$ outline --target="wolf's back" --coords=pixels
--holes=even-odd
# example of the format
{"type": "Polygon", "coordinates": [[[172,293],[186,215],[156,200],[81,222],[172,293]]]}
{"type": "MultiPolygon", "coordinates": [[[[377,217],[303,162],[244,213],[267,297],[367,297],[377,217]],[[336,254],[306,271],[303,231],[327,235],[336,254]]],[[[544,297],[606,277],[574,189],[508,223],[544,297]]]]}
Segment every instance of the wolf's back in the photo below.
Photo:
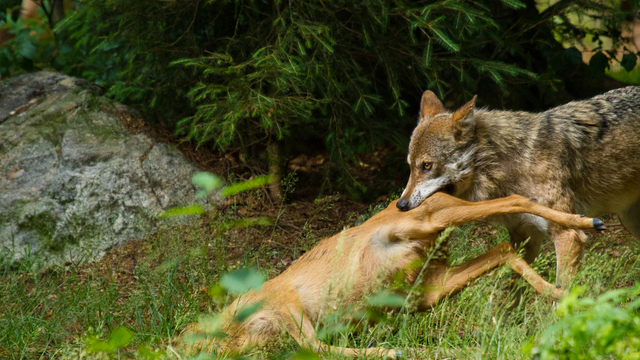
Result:
{"type": "Polygon", "coordinates": [[[559,179],[564,179],[570,183],[578,198],[597,202],[616,193],[627,193],[631,184],[640,185],[640,87],[632,86],[613,90],[586,100],[572,102],[538,114],[539,131],[544,131],[546,138],[538,137],[539,145],[543,144],[555,154],[556,159],[560,161],[559,167],[560,173],[559,179]]]}
{"type": "Polygon", "coordinates": [[[604,198],[628,193],[630,186],[640,188],[640,87],[633,86],[613,90],[589,99],[571,102],[540,113],[480,110],[478,114],[477,143],[479,147],[477,154],[476,166],[480,165],[480,176],[494,179],[490,181],[479,181],[472,199],[479,200],[508,195],[512,193],[527,194],[530,190],[523,179],[531,179],[535,185],[550,182],[567,185],[575,195],[578,202],[587,203],[603,202],[604,198]]]}
{"type": "Polygon", "coordinates": [[[613,90],[589,99],[580,101],[574,101],[539,114],[546,122],[546,126],[554,126],[561,130],[569,131],[571,133],[575,132],[576,137],[583,135],[594,141],[602,140],[614,137],[617,141],[632,140],[628,135],[638,134],[640,123],[640,87],[632,86],[613,90]]]}

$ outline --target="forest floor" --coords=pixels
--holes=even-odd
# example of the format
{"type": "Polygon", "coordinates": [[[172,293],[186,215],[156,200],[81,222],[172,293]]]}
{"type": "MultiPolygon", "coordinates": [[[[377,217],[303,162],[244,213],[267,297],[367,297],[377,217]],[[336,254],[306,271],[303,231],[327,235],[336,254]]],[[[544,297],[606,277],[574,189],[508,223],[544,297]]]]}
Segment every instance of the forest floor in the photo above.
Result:
{"type": "MultiPolygon", "coordinates": [[[[216,216],[205,216],[196,224],[159,232],[115,249],[100,260],[86,264],[67,264],[41,272],[32,272],[27,262],[18,269],[6,269],[0,273],[0,359],[186,358],[173,350],[173,340],[199,316],[219,312],[222,304],[209,297],[209,288],[218,282],[223,274],[244,267],[254,267],[271,279],[322,239],[356,223],[359,217],[371,211],[376,204],[387,204],[406,179],[381,179],[377,176],[389,161],[395,162],[391,150],[363,156],[358,173],[368,188],[391,189],[385,194],[376,195],[370,203],[354,201],[344,193],[317,197],[326,163],[321,152],[289,161],[289,175],[284,182],[286,201],[273,202],[262,188],[230,198],[216,216]],[[85,344],[98,340],[112,341],[109,334],[120,325],[128,328],[134,335],[131,343],[113,352],[90,353],[85,344]],[[250,216],[269,216],[275,219],[275,225],[219,231],[219,222],[250,216]]],[[[511,270],[502,268],[490,273],[458,294],[441,302],[429,312],[389,314],[386,320],[350,331],[324,331],[323,339],[337,345],[353,347],[378,346],[423,349],[422,356],[438,359],[510,359],[531,358],[521,350],[529,343],[535,342],[556,319],[551,300],[534,293],[520,280],[526,296],[519,307],[507,311],[513,290],[511,270]]],[[[640,245],[611,216],[604,219],[609,231],[590,235],[587,250],[575,283],[586,286],[585,296],[597,296],[610,289],[631,286],[640,276],[640,245]]],[[[459,227],[448,244],[452,263],[457,264],[477,256],[509,238],[505,228],[478,222],[459,227]]],[[[202,150],[180,145],[180,149],[201,168],[236,180],[250,177],[238,157],[213,155],[202,150]]],[[[286,336],[280,344],[253,351],[249,356],[260,358],[289,358],[300,348],[286,336]]],[[[547,240],[533,268],[548,280],[555,279],[555,255],[551,242],[547,240]]],[[[145,130],[145,124],[128,124],[133,129],[145,130]]],[[[341,328],[324,323],[326,329],[341,328]]],[[[159,133],[156,138],[169,135],[159,133]]]]}

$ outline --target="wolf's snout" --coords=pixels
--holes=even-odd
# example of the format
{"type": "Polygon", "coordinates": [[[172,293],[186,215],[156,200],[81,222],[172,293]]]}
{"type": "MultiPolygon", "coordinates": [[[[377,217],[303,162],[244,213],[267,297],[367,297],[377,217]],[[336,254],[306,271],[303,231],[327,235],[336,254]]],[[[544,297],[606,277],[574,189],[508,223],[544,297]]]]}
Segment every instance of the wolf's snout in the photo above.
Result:
{"type": "Polygon", "coordinates": [[[398,201],[396,205],[398,209],[399,209],[402,211],[406,211],[410,210],[410,206],[409,201],[403,198],[398,201]]]}

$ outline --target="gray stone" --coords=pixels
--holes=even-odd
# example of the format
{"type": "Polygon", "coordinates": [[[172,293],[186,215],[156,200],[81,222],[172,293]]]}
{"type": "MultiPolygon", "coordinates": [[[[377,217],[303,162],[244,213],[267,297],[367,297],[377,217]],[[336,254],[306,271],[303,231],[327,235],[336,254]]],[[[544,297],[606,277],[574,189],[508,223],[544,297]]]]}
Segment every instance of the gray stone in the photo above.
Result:
{"type": "Polygon", "coordinates": [[[114,247],[144,236],[163,227],[184,223],[185,219],[158,219],[157,215],[164,209],[196,203],[195,190],[190,178],[197,170],[178,150],[156,142],[145,134],[129,135],[119,117],[123,114],[136,116],[131,110],[100,95],[100,88],[85,81],[49,72],[41,72],[20,76],[0,83],[0,262],[16,264],[28,257],[41,267],[68,261],[86,261],[98,258],[114,247]]]}

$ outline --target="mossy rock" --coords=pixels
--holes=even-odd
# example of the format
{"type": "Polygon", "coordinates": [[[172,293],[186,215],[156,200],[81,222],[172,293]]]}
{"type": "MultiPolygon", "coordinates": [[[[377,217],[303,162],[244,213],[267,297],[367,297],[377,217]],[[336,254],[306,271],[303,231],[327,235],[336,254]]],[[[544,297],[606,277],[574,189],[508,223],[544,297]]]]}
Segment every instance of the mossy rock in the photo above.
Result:
{"type": "Polygon", "coordinates": [[[187,161],[179,151],[169,151],[166,145],[156,142],[145,134],[132,135],[128,133],[119,116],[136,116],[133,111],[102,96],[100,88],[85,81],[49,72],[40,72],[10,79],[0,83],[0,260],[16,264],[28,257],[40,266],[70,261],[92,260],[98,258],[114,247],[144,236],[163,227],[174,225],[183,220],[170,219],[158,220],[157,215],[164,209],[196,202],[195,191],[190,179],[197,169],[187,161]]]}

